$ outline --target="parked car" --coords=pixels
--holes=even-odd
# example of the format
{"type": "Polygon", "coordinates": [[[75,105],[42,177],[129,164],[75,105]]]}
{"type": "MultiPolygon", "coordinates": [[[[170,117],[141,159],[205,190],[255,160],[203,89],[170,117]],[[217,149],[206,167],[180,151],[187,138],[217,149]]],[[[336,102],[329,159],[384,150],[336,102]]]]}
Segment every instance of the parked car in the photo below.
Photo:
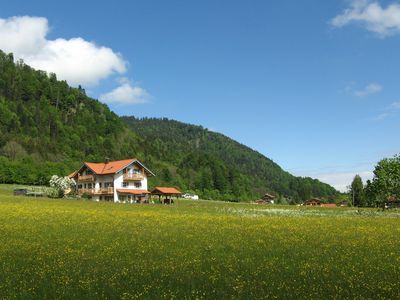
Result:
{"type": "Polygon", "coordinates": [[[186,193],[182,195],[182,198],[187,199],[195,200],[199,200],[199,196],[197,195],[186,193]]]}

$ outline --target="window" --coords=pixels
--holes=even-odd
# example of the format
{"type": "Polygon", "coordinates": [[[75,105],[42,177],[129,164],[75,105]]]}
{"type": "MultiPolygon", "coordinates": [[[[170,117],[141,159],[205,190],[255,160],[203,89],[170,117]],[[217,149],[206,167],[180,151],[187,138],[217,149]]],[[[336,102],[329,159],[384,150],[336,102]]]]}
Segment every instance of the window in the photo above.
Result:
{"type": "Polygon", "coordinates": [[[102,188],[102,183],[100,181],[99,185],[99,188],[102,188]]]}
{"type": "Polygon", "coordinates": [[[128,182],[122,182],[121,185],[123,187],[127,187],[128,186],[128,182]]]}
{"type": "Polygon", "coordinates": [[[134,185],[137,189],[138,188],[142,187],[142,183],[140,182],[135,182],[134,185]]]}

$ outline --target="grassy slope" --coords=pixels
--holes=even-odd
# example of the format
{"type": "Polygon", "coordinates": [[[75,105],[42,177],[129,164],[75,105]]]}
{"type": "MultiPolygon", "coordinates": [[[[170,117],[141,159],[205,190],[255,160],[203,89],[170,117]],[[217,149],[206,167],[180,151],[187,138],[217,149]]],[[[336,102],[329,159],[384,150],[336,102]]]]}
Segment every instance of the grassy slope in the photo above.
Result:
{"type": "Polygon", "coordinates": [[[398,251],[399,247],[400,221],[398,213],[379,214],[371,210],[363,210],[371,217],[357,216],[356,210],[308,209],[293,207],[285,210],[275,207],[271,209],[254,205],[180,201],[176,206],[147,205],[121,205],[70,200],[31,199],[11,196],[11,187],[2,185],[0,191],[0,297],[32,298],[129,298],[136,297],[169,298],[173,297],[240,298],[284,297],[315,299],[336,297],[341,298],[396,298],[400,292],[397,279],[400,275],[398,251]]]}

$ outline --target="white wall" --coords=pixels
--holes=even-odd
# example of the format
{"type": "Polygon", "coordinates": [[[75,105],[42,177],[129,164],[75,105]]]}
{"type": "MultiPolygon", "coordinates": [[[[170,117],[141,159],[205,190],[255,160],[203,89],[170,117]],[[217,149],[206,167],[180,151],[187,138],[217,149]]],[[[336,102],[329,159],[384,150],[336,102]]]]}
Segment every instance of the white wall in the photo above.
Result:
{"type": "MultiPolygon", "coordinates": [[[[147,176],[144,172],[144,179],[140,181],[141,183],[141,187],[135,187],[135,181],[127,181],[127,186],[125,187],[122,186],[123,180],[123,172],[121,171],[117,172],[114,176],[114,201],[116,202],[120,201],[119,200],[117,192],[117,189],[134,189],[147,190],[148,184],[147,176]]],[[[137,167],[134,163],[126,167],[131,167],[135,166],[136,169],[137,167]]]]}

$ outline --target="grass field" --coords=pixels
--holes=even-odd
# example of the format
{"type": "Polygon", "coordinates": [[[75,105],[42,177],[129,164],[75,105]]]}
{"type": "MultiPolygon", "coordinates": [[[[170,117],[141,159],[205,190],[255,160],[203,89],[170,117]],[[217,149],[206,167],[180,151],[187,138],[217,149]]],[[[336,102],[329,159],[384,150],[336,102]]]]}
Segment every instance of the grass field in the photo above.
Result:
{"type": "Polygon", "coordinates": [[[180,201],[174,206],[100,203],[87,201],[16,197],[11,195],[11,186],[2,185],[0,189],[0,299],[107,298],[150,298],[161,299],[179,298],[250,299],[254,298],[311,299],[349,298],[356,299],[398,299],[400,295],[400,211],[382,212],[367,210],[268,206],[198,201],[180,201]]]}

